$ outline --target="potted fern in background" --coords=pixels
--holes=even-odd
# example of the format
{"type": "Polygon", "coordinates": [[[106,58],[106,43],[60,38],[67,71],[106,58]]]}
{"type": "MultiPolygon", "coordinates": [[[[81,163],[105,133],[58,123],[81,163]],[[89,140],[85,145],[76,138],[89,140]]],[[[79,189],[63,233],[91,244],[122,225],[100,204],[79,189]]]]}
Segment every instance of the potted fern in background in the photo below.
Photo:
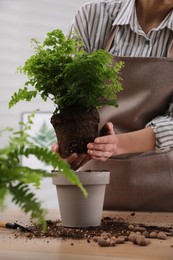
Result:
{"type": "MultiPolygon", "coordinates": [[[[64,159],[73,153],[86,153],[87,150],[86,145],[94,140],[99,135],[98,126],[100,120],[99,116],[98,109],[104,106],[108,105],[117,107],[117,94],[122,88],[120,74],[123,63],[119,62],[114,65],[112,63],[112,56],[106,50],[99,50],[92,53],[85,52],[82,47],[82,41],[76,39],[76,34],[74,38],[67,38],[61,30],[56,30],[49,32],[41,45],[36,39],[32,39],[35,53],[31,57],[27,59],[23,67],[19,68],[20,73],[24,73],[28,78],[24,88],[13,94],[9,103],[10,108],[22,100],[30,101],[38,95],[45,101],[49,98],[54,103],[55,109],[52,113],[51,122],[55,130],[59,146],[59,153],[64,159]]],[[[84,204],[83,200],[78,204],[69,202],[68,206],[65,206],[74,192],[70,191],[70,196],[66,193],[62,196],[57,196],[65,198],[66,202],[59,203],[61,212],[61,206],[67,210],[72,204],[71,213],[75,205],[84,204]]],[[[104,179],[105,184],[109,182],[109,174],[106,172],[102,172],[103,177],[96,176],[102,186],[104,179]]],[[[100,214],[102,209],[104,196],[102,196],[102,200],[99,212],[99,220],[95,221],[93,225],[98,225],[101,218],[100,214]]],[[[61,177],[53,177],[53,182],[56,186],[60,182],[62,186],[61,177]]],[[[80,178],[85,178],[86,183],[95,175],[91,174],[86,178],[79,172],[80,178]]],[[[65,220],[63,225],[70,226],[78,226],[78,222],[72,224],[65,220]]],[[[92,225],[91,222],[86,222],[80,225],[85,226],[92,225]]],[[[63,178],[63,182],[69,187],[69,181],[63,178]]],[[[89,196],[86,201],[95,201],[89,196]]],[[[79,197],[77,192],[75,201],[79,197]]],[[[83,213],[88,212],[82,209],[83,213]]],[[[93,184],[96,185],[96,179],[93,184]]],[[[68,215],[67,211],[64,215],[68,215]]]]}

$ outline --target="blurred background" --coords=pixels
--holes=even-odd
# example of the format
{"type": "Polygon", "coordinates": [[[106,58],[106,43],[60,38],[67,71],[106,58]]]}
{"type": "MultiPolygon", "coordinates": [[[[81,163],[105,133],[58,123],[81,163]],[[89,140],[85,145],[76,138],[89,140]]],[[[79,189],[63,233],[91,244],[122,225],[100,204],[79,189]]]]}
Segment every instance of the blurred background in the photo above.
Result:
{"type": "MultiPolygon", "coordinates": [[[[87,2],[87,0],[62,0],[64,1],[56,0],[0,0],[0,129],[3,129],[7,127],[11,127],[17,130],[19,129],[19,122],[23,119],[23,115],[39,109],[42,115],[49,118],[49,113],[51,114],[55,110],[51,101],[45,102],[42,101],[38,98],[28,103],[24,101],[9,109],[8,107],[8,103],[12,95],[17,89],[22,88],[26,79],[25,77],[17,73],[17,67],[24,64],[25,60],[33,53],[30,42],[31,38],[35,38],[41,42],[45,37],[47,32],[55,29],[59,29],[63,30],[65,34],[68,34],[73,18],[78,9],[83,3],[87,2]]],[[[38,197],[43,202],[43,206],[47,208],[53,208],[57,207],[57,199],[55,190],[50,179],[43,180],[43,182],[40,190],[36,192],[38,197]]],[[[2,147],[8,143],[8,135],[6,132],[0,140],[0,147],[2,147]]],[[[12,207],[17,207],[12,204],[10,198],[7,202],[7,206],[12,207]]]]}

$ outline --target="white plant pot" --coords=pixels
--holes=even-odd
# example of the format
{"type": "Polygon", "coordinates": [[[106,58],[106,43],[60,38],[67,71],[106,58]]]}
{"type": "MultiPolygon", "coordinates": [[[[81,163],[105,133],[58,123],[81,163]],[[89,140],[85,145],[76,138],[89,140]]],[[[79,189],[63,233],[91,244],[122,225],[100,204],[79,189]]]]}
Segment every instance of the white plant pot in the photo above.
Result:
{"type": "Polygon", "coordinates": [[[57,175],[52,177],[53,184],[56,185],[57,194],[59,203],[60,213],[62,224],[65,227],[79,228],[99,226],[101,222],[103,207],[105,192],[106,184],[108,184],[110,179],[110,172],[106,171],[88,171],[84,172],[76,172],[81,182],[87,191],[89,196],[86,199],[77,186],[70,183],[61,173],[55,172],[57,175]]]}

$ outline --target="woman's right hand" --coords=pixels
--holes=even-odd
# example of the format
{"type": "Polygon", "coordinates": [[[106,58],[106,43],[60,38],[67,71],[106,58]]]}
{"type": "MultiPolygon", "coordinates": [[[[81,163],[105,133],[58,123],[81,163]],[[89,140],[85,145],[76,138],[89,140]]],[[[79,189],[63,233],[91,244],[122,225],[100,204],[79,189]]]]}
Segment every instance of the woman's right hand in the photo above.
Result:
{"type": "MultiPolygon", "coordinates": [[[[67,158],[63,158],[69,165],[71,169],[75,170],[75,171],[79,169],[79,168],[85,164],[90,160],[90,156],[89,155],[84,153],[82,154],[72,153],[74,154],[72,154],[68,157],[67,158]]],[[[52,151],[60,156],[59,151],[59,147],[58,143],[54,143],[51,147],[51,149],[52,151]]]]}

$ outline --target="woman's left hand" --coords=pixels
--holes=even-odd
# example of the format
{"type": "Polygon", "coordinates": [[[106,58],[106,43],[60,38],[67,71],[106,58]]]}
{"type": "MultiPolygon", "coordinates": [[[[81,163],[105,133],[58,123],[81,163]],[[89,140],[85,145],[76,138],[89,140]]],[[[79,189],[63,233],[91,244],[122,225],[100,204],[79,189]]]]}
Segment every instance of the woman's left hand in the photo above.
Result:
{"type": "Polygon", "coordinates": [[[108,122],[104,127],[104,131],[106,128],[106,134],[108,135],[101,136],[96,138],[93,143],[89,143],[87,146],[88,150],[88,154],[91,158],[92,159],[104,161],[106,161],[108,158],[117,153],[118,142],[118,138],[114,131],[113,126],[114,125],[110,122],[108,122]]]}
{"type": "Polygon", "coordinates": [[[113,124],[109,121],[105,126],[103,130],[104,137],[101,133],[101,136],[96,138],[93,143],[89,143],[87,146],[88,150],[88,155],[93,159],[97,160],[106,161],[109,157],[124,154],[140,153],[145,152],[152,151],[155,149],[155,145],[156,141],[155,134],[152,128],[151,127],[145,128],[130,132],[118,134],[115,133],[113,128],[113,124]]]}

